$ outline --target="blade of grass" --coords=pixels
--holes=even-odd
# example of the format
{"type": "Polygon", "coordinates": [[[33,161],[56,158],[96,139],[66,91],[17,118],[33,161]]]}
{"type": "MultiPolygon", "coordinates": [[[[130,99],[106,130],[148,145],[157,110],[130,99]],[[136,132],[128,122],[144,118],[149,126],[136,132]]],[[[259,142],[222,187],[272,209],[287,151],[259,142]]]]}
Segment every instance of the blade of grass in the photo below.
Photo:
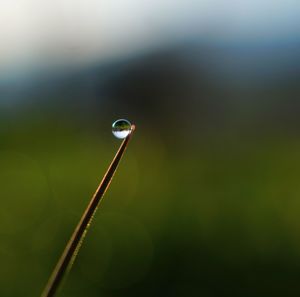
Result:
{"type": "Polygon", "coordinates": [[[64,277],[70,270],[82,243],[92,219],[103,196],[108,188],[120,161],[127,147],[129,141],[135,129],[135,125],[132,125],[131,133],[124,139],[119,148],[116,154],[104,176],[91,200],[83,214],[78,224],[73,233],[52,273],[44,290],[41,297],[50,297],[55,295],[64,277]]]}

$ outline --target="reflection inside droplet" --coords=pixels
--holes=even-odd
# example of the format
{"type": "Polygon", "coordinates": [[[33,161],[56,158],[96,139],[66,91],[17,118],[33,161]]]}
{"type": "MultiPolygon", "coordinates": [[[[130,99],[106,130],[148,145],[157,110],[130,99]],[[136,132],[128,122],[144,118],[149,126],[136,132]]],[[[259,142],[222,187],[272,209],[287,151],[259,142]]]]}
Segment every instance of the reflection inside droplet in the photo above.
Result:
{"type": "Polygon", "coordinates": [[[128,120],[124,119],[120,119],[116,121],[112,124],[112,132],[114,136],[120,139],[124,139],[126,137],[130,134],[132,128],[131,124],[128,120]]]}

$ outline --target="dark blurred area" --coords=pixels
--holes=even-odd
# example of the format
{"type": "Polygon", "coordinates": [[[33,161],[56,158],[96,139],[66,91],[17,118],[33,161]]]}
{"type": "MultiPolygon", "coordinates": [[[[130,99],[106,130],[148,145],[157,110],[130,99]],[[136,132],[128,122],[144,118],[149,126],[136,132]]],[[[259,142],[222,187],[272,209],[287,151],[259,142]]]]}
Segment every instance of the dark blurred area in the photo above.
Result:
{"type": "Polygon", "coordinates": [[[223,40],[226,35],[218,24],[219,31],[204,35],[192,34],[165,44],[160,41],[154,46],[111,58],[95,59],[79,65],[69,63],[38,70],[19,70],[8,78],[4,78],[5,70],[1,71],[0,88],[0,192],[2,203],[0,210],[0,225],[1,243],[0,296],[10,297],[27,296],[39,296],[55,264],[120,143],[111,133],[111,123],[118,118],[125,118],[136,124],[137,129],[108,192],[98,211],[73,267],[58,296],[179,296],[201,296],[205,297],[226,296],[262,297],[269,296],[296,296],[300,294],[299,276],[300,268],[300,122],[299,118],[300,104],[300,35],[293,31],[266,38],[243,37],[223,40]]]}

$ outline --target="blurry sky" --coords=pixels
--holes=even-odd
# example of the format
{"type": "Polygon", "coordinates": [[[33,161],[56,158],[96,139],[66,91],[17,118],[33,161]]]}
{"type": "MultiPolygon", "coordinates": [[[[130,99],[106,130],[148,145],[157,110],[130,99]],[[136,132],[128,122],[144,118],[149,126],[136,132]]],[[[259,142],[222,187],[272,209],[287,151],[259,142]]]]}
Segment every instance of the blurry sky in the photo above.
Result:
{"type": "Polygon", "coordinates": [[[260,0],[244,1],[232,0],[228,1],[222,0],[188,0],[184,1],[158,0],[147,1],[143,0],[124,0],[120,1],[102,0],[54,0],[50,1],[28,0],[0,0],[0,68],[2,77],[16,71],[27,69],[37,65],[46,67],[64,64],[79,64],[96,61],[101,61],[117,57],[123,57],[141,51],[195,37],[220,42],[241,42],[246,41],[257,42],[294,40],[300,37],[299,22],[300,5],[298,0],[260,0]]]}

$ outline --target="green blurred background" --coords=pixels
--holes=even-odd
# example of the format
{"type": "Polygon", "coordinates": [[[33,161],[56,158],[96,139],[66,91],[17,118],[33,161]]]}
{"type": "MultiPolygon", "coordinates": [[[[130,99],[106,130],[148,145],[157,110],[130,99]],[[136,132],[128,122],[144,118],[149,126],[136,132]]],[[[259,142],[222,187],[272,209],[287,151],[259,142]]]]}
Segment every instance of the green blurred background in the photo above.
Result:
{"type": "Polygon", "coordinates": [[[299,62],[300,36],[296,29],[300,24],[296,13],[299,7],[296,1],[253,1],[247,4],[220,1],[152,2],[128,0],[121,4],[114,1],[65,3],[64,8],[57,3],[45,7],[28,0],[18,3],[0,3],[2,18],[0,54],[0,236],[0,297],[39,296],[64,247],[120,144],[111,133],[111,123],[118,118],[126,118],[137,125],[137,129],[111,185],[98,211],[73,267],[58,296],[114,297],[137,296],[203,297],[230,296],[256,297],[300,295],[300,139],[299,62]]]}

